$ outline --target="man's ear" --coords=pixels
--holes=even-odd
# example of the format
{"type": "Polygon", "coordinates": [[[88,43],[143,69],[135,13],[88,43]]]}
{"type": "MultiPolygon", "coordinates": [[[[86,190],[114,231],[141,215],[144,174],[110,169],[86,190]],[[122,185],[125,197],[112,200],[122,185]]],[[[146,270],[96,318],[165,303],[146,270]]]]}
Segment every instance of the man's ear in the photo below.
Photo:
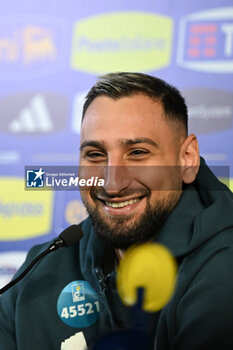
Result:
{"type": "Polygon", "coordinates": [[[199,169],[200,163],[199,148],[197,139],[195,135],[194,134],[190,134],[184,141],[180,149],[180,159],[182,167],[182,178],[184,183],[192,183],[195,179],[197,175],[199,169]]]}

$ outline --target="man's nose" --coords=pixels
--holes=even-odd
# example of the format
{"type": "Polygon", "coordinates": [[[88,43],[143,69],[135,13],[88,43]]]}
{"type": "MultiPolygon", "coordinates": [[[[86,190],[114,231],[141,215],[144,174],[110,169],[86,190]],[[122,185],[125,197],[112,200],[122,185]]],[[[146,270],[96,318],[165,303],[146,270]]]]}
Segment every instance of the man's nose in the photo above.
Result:
{"type": "Polygon", "coordinates": [[[123,191],[130,186],[131,181],[129,173],[127,166],[121,165],[109,165],[105,167],[104,173],[104,177],[105,181],[104,186],[105,191],[111,196],[115,196],[119,194],[123,191]]]}

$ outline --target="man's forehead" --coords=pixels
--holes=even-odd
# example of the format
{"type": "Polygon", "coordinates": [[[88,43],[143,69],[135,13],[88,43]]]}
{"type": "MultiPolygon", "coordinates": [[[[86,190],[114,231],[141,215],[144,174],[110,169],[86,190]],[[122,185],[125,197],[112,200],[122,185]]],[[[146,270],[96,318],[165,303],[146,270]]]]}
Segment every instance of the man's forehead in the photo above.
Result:
{"type": "Polygon", "coordinates": [[[165,116],[161,103],[145,95],[132,95],[134,96],[122,97],[116,100],[106,96],[100,96],[93,100],[87,110],[82,124],[81,133],[81,143],[86,140],[99,141],[103,140],[109,143],[123,143],[129,145],[130,141],[141,138],[151,139],[154,143],[159,144],[165,139],[177,137],[177,132],[180,134],[179,130],[173,126],[174,122],[168,121],[165,116]]]}
{"type": "MultiPolygon", "coordinates": [[[[139,124],[142,131],[152,127],[157,123],[161,123],[162,118],[164,123],[166,120],[161,103],[153,101],[152,99],[145,95],[134,95],[118,98],[120,99],[115,99],[105,96],[99,96],[95,98],[89,106],[84,116],[81,127],[81,133],[85,128],[85,133],[95,130],[100,127],[104,129],[104,125],[111,126],[115,129],[122,127],[126,127],[132,130],[136,128],[139,124]]],[[[125,129],[123,133],[127,133],[129,130],[125,129]]]]}
{"type": "Polygon", "coordinates": [[[138,94],[134,94],[127,96],[123,96],[118,98],[114,98],[104,95],[102,95],[95,97],[88,107],[83,118],[84,121],[86,117],[86,116],[92,114],[97,111],[100,110],[111,107],[111,109],[124,107],[126,106],[130,106],[130,105],[135,108],[142,108],[144,109],[149,107],[147,106],[152,106],[160,110],[162,114],[164,114],[163,107],[160,101],[145,94],[141,93],[136,93],[138,94]]]}

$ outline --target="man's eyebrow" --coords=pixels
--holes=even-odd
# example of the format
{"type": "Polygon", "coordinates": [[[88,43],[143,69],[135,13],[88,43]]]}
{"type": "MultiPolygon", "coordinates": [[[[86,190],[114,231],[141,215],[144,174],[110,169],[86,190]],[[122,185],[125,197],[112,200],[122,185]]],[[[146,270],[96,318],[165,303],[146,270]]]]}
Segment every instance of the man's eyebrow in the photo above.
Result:
{"type": "Polygon", "coordinates": [[[147,143],[153,146],[158,147],[158,144],[151,139],[149,138],[141,137],[137,137],[139,138],[125,140],[121,140],[120,143],[121,146],[129,146],[142,143],[147,143]]]}
{"type": "MultiPolygon", "coordinates": [[[[126,147],[138,144],[145,143],[146,143],[158,148],[158,144],[151,139],[149,138],[142,137],[138,137],[134,139],[123,139],[119,140],[119,145],[122,147],[126,147]]],[[[104,141],[86,140],[87,141],[83,141],[80,146],[80,151],[81,151],[86,147],[93,147],[101,149],[105,149],[105,145],[106,146],[104,141]]]]}
{"type": "Polygon", "coordinates": [[[80,145],[80,151],[81,151],[86,147],[90,146],[91,147],[95,147],[100,149],[104,149],[104,145],[105,145],[104,141],[99,141],[89,140],[85,140],[87,141],[83,141],[80,145]]]}

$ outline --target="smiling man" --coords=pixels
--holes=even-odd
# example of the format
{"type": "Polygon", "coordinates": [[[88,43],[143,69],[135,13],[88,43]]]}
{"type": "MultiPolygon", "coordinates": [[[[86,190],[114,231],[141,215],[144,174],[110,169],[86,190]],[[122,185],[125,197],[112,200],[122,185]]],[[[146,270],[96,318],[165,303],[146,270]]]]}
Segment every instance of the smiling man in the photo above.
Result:
{"type": "Polygon", "coordinates": [[[160,80],[140,74],[115,74],[104,78],[108,81],[100,81],[89,93],[84,109],[81,137],[80,166],[96,165],[109,167],[105,176],[105,186],[101,189],[94,189],[82,192],[82,199],[92,219],[96,234],[104,241],[116,248],[125,249],[134,243],[145,242],[155,237],[167,217],[178,201],[182,191],[182,182],[189,183],[194,181],[200,163],[197,139],[193,134],[187,137],[187,112],[186,105],[176,89],[169,86],[160,80]],[[130,174],[126,175],[125,167],[130,174]]]}
{"type": "MultiPolygon", "coordinates": [[[[233,317],[233,196],[229,189],[216,178],[199,154],[198,144],[196,136],[187,132],[188,113],[185,102],[178,90],[160,79],[140,73],[113,73],[101,77],[88,93],[84,106],[80,144],[80,176],[86,177],[90,175],[104,177],[104,186],[82,188],[81,196],[90,216],[79,225],[85,235],[78,244],[54,253],[47,257],[25,278],[0,298],[0,338],[1,350],[32,349],[36,350],[81,349],[93,344],[100,335],[116,329],[130,327],[131,309],[121,303],[116,286],[116,268],[126,249],[132,245],[152,241],[165,245],[177,260],[178,276],[174,296],[161,311],[149,314],[148,331],[153,341],[153,350],[206,350],[233,349],[233,335],[232,331],[233,317]]],[[[31,249],[23,269],[52,242],[31,249]]],[[[151,274],[151,284],[156,285],[156,278],[151,274]]],[[[115,349],[113,342],[110,350],[115,349]]]]}

